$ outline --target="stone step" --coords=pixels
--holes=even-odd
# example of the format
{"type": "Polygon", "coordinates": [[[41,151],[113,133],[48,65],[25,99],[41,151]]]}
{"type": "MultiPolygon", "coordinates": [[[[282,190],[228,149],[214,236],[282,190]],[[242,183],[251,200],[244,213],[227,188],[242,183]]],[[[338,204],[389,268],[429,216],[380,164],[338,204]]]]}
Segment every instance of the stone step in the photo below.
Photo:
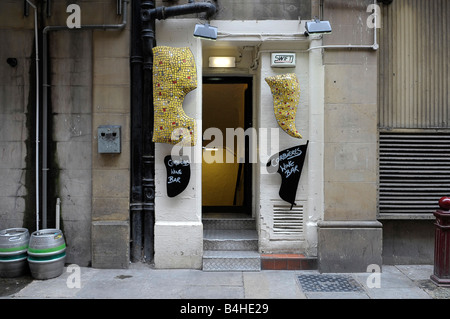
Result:
{"type": "Polygon", "coordinates": [[[317,270],[317,257],[306,257],[305,255],[296,253],[280,254],[267,254],[265,253],[260,255],[261,261],[261,269],[264,270],[317,270]]]}
{"type": "Polygon", "coordinates": [[[203,258],[203,271],[261,271],[261,259],[258,250],[258,238],[255,220],[246,216],[227,215],[221,218],[213,217],[204,217],[203,220],[204,237],[203,242],[204,251],[203,258]]]}
{"type": "Polygon", "coordinates": [[[203,228],[206,229],[241,229],[239,230],[245,229],[256,230],[256,224],[255,219],[251,218],[203,218],[203,228]]]}
{"type": "Polygon", "coordinates": [[[261,271],[261,265],[260,254],[256,251],[212,251],[208,250],[204,251],[203,260],[203,271],[261,271]]]}
{"type": "Polygon", "coordinates": [[[204,229],[204,233],[203,246],[204,251],[210,250],[215,251],[252,251],[250,250],[257,251],[258,249],[258,238],[256,230],[242,229],[204,229]]]}

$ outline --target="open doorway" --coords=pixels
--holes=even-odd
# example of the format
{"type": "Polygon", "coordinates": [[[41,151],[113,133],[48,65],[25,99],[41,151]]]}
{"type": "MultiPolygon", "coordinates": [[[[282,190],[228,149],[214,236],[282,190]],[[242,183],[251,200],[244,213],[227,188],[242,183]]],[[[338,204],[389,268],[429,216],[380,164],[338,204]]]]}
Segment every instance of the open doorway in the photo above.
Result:
{"type": "Polygon", "coordinates": [[[247,137],[242,141],[234,135],[236,129],[244,131],[252,126],[252,77],[203,77],[203,90],[202,112],[203,139],[202,188],[202,207],[203,213],[242,213],[252,215],[252,168],[249,158],[249,141],[247,137]],[[234,136],[230,139],[230,134],[234,136]]]}

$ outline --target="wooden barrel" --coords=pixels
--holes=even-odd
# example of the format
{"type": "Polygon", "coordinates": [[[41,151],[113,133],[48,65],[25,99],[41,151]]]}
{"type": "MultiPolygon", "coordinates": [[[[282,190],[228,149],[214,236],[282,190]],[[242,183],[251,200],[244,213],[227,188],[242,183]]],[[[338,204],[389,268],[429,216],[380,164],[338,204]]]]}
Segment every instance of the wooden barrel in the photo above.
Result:
{"type": "Polygon", "coordinates": [[[36,231],[31,234],[28,249],[28,261],[32,277],[41,280],[57,277],[62,274],[64,268],[66,253],[66,245],[62,231],[58,229],[41,229],[43,230],[36,231]]]}
{"type": "Polygon", "coordinates": [[[0,231],[0,277],[5,278],[11,278],[20,276],[26,274],[28,271],[27,252],[30,234],[26,228],[10,228],[0,231]]]}

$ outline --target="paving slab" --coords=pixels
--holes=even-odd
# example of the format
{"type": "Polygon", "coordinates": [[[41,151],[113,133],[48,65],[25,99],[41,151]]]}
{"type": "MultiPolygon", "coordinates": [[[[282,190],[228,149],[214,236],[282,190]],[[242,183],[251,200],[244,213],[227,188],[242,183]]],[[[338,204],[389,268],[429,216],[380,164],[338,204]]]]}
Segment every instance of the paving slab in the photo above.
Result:
{"type": "Polygon", "coordinates": [[[305,294],[301,291],[299,286],[296,283],[296,273],[291,271],[276,271],[266,270],[268,271],[254,272],[250,273],[250,272],[243,273],[243,280],[245,292],[245,298],[254,299],[304,299],[306,298],[305,294]]]}
{"type": "Polygon", "coordinates": [[[265,270],[257,272],[210,272],[188,269],[155,269],[149,264],[133,264],[127,269],[99,269],[87,267],[67,266],[59,277],[47,280],[19,279],[0,280],[0,284],[5,283],[0,299],[160,299],[203,300],[254,299],[269,300],[284,299],[289,300],[314,299],[450,299],[450,288],[439,287],[429,279],[433,265],[418,265],[384,266],[381,273],[322,274],[315,270],[265,270]],[[300,278],[307,280],[302,282],[300,278]]]}
{"type": "Polygon", "coordinates": [[[406,275],[409,278],[414,281],[421,280],[426,280],[431,278],[429,277],[433,274],[434,266],[432,265],[397,265],[396,268],[406,275]]]}
{"type": "Polygon", "coordinates": [[[411,287],[407,288],[397,288],[377,289],[375,288],[368,291],[368,294],[371,299],[432,299],[429,294],[428,294],[423,290],[418,287],[411,287]]]}

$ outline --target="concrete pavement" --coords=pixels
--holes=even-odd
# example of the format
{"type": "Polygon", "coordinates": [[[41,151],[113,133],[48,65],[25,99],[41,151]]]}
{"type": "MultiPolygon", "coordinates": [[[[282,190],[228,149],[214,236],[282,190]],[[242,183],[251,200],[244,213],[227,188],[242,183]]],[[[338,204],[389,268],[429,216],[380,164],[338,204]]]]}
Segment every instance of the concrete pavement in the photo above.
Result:
{"type": "Polygon", "coordinates": [[[258,272],[208,272],[187,269],[167,270],[153,269],[148,264],[131,264],[129,269],[96,269],[88,267],[67,266],[59,277],[46,280],[34,280],[30,277],[18,279],[3,279],[0,284],[12,286],[9,290],[3,290],[0,298],[5,299],[118,299],[450,299],[450,288],[437,287],[429,278],[433,271],[433,265],[411,265],[383,266],[381,273],[322,274],[314,270],[301,271],[275,270],[265,270],[258,272]],[[24,280],[22,284],[24,288],[20,288],[20,280],[24,280]]]}

